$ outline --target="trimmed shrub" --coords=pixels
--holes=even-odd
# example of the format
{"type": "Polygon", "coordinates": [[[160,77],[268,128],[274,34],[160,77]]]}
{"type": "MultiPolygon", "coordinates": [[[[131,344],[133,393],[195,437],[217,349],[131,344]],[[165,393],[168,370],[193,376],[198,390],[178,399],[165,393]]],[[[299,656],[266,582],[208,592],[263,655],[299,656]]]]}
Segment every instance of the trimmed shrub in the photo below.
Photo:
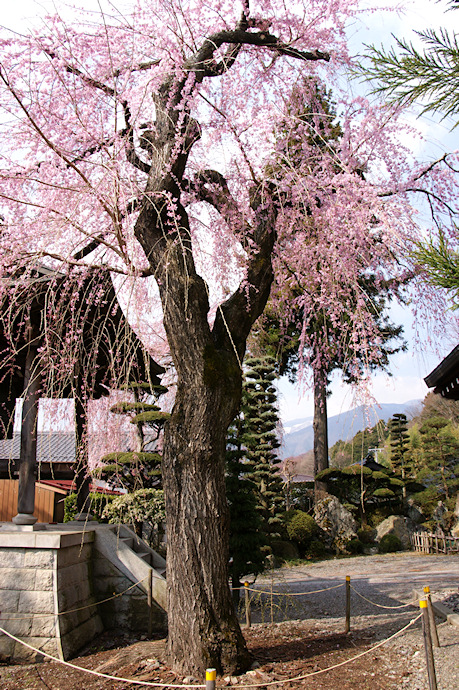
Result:
{"type": "Polygon", "coordinates": [[[355,538],[350,540],[346,546],[347,549],[349,553],[354,554],[362,554],[364,551],[364,546],[362,542],[357,538],[355,538]]]}
{"type": "Polygon", "coordinates": [[[303,546],[312,541],[318,532],[318,527],[314,519],[308,514],[302,511],[297,511],[293,516],[287,526],[288,535],[291,540],[303,546]]]}
{"type": "MultiPolygon", "coordinates": [[[[91,515],[91,519],[101,522],[107,522],[107,519],[103,515],[105,508],[114,500],[115,495],[96,492],[90,492],[90,505],[89,510],[91,515]]],[[[74,520],[77,513],[77,493],[69,493],[64,500],[64,522],[69,522],[74,520]]]]}
{"type": "Polygon", "coordinates": [[[375,536],[376,532],[371,526],[367,525],[363,525],[357,532],[357,537],[364,545],[373,544],[375,540],[375,536]]]}
{"type": "Polygon", "coordinates": [[[299,558],[299,554],[297,546],[293,542],[282,540],[275,540],[272,544],[272,551],[275,557],[281,560],[294,560],[299,558]]]}
{"type": "Polygon", "coordinates": [[[381,539],[379,543],[379,553],[388,553],[400,551],[402,550],[402,544],[398,536],[394,534],[385,534],[381,539]]]}
{"type": "Polygon", "coordinates": [[[313,539],[307,547],[306,550],[306,555],[316,559],[325,555],[326,550],[325,546],[323,542],[316,539],[313,539]]]}

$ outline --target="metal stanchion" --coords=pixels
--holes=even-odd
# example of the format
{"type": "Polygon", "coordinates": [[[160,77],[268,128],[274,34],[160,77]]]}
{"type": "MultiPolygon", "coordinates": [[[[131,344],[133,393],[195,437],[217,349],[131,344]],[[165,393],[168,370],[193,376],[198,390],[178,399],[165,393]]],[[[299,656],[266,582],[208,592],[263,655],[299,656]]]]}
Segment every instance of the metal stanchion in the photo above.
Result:
{"type": "Polygon", "coordinates": [[[428,674],[429,686],[429,690],[437,690],[437,686],[435,669],[433,652],[429,621],[428,606],[426,600],[420,600],[420,606],[422,614],[422,629],[428,674]]]}
{"type": "Polygon", "coordinates": [[[216,686],[216,669],[212,668],[210,668],[206,670],[206,690],[215,690],[216,686]]]}
{"type": "Polygon", "coordinates": [[[430,587],[426,585],[423,589],[426,596],[427,606],[428,610],[430,627],[432,642],[434,647],[440,647],[437,629],[435,619],[435,615],[433,609],[430,592],[430,587]]]}
{"type": "Polygon", "coordinates": [[[245,598],[246,620],[246,624],[249,629],[251,626],[251,618],[250,601],[249,584],[246,580],[246,582],[244,582],[245,594],[245,598]]]}
{"type": "Polygon", "coordinates": [[[350,576],[346,576],[346,599],[345,622],[345,632],[346,634],[350,632],[350,615],[351,611],[350,600],[351,593],[350,584],[350,576]]]}

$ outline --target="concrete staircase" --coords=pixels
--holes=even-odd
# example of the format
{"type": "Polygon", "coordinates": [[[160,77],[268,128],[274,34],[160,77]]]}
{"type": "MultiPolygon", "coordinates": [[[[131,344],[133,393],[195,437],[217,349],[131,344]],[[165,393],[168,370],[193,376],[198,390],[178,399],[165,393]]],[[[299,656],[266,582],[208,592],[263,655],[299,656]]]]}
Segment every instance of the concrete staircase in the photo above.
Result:
{"type": "Polygon", "coordinates": [[[167,611],[167,599],[165,573],[166,567],[166,560],[152,549],[128,527],[124,525],[98,525],[95,530],[95,550],[132,584],[139,583],[138,587],[144,591],[148,597],[150,577],[151,577],[152,596],[153,600],[163,611],[167,611]]]}

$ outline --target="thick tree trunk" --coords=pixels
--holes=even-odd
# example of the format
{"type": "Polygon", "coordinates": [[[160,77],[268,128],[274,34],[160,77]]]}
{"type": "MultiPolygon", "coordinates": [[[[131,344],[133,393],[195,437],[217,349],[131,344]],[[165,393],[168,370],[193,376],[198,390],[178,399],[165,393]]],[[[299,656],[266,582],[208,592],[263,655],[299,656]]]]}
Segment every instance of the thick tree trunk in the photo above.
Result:
{"type": "Polygon", "coordinates": [[[229,586],[228,555],[229,531],[229,516],[225,490],[224,471],[224,457],[226,430],[238,404],[240,373],[235,382],[225,381],[225,372],[214,371],[216,378],[211,385],[200,384],[195,378],[194,385],[179,388],[173,413],[166,430],[163,461],[163,482],[166,500],[167,530],[167,571],[169,626],[168,652],[176,670],[201,676],[207,667],[215,667],[218,672],[232,674],[247,669],[251,661],[237,619],[229,586]]]}
{"type": "MultiPolygon", "coordinates": [[[[313,422],[314,444],[314,479],[320,471],[329,468],[328,455],[328,429],[327,406],[327,376],[321,371],[314,371],[314,418],[313,422]]],[[[315,481],[314,489],[315,497],[315,501],[319,500],[327,490],[326,482],[315,481]]]]}

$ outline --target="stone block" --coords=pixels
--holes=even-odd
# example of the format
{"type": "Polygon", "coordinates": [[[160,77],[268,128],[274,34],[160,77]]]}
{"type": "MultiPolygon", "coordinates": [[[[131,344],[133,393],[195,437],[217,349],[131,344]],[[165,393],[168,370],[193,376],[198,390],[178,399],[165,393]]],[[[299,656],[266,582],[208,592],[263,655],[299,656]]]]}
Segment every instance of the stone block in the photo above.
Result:
{"type": "Polygon", "coordinates": [[[54,597],[53,592],[49,591],[44,592],[42,591],[22,591],[20,594],[18,610],[25,613],[54,613],[54,597]]]}
{"type": "Polygon", "coordinates": [[[25,549],[15,548],[8,549],[3,547],[0,551],[0,568],[20,568],[24,567],[25,549]]]}
{"type": "Polygon", "coordinates": [[[60,549],[58,552],[58,562],[59,568],[65,568],[77,564],[84,563],[91,558],[92,544],[84,544],[82,545],[76,545],[69,547],[60,549]]]}
{"type": "Polygon", "coordinates": [[[76,654],[84,645],[88,643],[104,630],[99,616],[93,616],[83,624],[61,637],[61,642],[64,659],[67,659],[76,654]]]}
{"type": "Polygon", "coordinates": [[[35,663],[43,660],[44,658],[40,652],[42,651],[57,657],[59,656],[59,650],[57,638],[37,637],[31,637],[26,640],[28,644],[29,644],[39,651],[38,653],[30,649],[19,643],[15,643],[14,648],[13,657],[15,661],[26,661],[35,663]]]}
{"type": "Polygon", "coordinates": [[[15,642],[3,634],[0,638],[0,662],[8,662],[12,658],[14,651],[15,642]]]}
{"type": "Polygon", "coordinates": [[[0,590],[35,590],[35,569],[17,568],[8,568],[0,567],[0,590]]]}
{"type": "Polygon", "coordinates": [[[53,586],[54,574],[52,570],[37,568],[35,571],[35,590],[45,591],[52,590],[53,586]]]}
{"type": "Polygon", "coordinates": [[[18,608],[20,593],[18,590],[0,590],[0,610],[2,613],[9,612],[17,612],[18,608]]]}
{"type": "Polygon", "coordinates": [[[71,587],[77,586],[80,582],[88,579],[88,567],[87,563],[78,563],[70,566],[62,567],[58,566],[58,576],[57,587],[58,591],[71,587]]]}
{"type": "Polygon", "coordinates": [[[56,551],[48,549],[46,550],[29,550],[29,549],[25,551],[24,560],[24,567],[33,567],[46,568],[53,569],[56,551]]]}
{"type": "Polygon", "coordinates": [[[34,637],[56,637],[57,631],[57,625],[56,616],[53,615],[45,617],[35,616],[32,621],[32,625],[30,635],[34,637]]]}
{"type": "Polygon", "coordinates": [[[93,562],[93,571],[95,578],[105,578],[115,576],[119,576],[120,572],[108,559],[102,557],[98,558],[95,558],[93,562]]]}
{"type": "Polygon", "coordinates": [[[60,633],[61,637],[75,629],[78,625],[78,619],[77,612],[59,616],[59,625],[60,633]]]}
{"type": "Polygon", "coordinates": [[[18,637],[29,637],[32,626],[33,620],[33,616],[27,617],[22,614],[15,614],[15,617],[6,616],[4,621],[2,615],[2,620],[1,624],[4,629],[14,635],[18,637]]]}

